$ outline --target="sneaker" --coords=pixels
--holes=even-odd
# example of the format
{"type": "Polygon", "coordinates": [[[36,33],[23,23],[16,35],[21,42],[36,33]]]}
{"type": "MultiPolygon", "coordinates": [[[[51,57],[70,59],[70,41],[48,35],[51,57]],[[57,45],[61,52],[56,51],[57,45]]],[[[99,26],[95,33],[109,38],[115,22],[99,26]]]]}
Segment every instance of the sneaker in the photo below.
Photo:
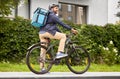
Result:
{"type": "Polygon", "coordinates": [[[41,72],[45,72],[46,70],[47,69],[43,68],[39,71],[41,72]]]}
{"type": "Polygon", "coordinates": [[[51,73],[49,71],[47,72],[45,68],[43,68],[39,71],[42,73],[51,73]]]}
{"type": "Polygon", "coordinates": [[[56,55],[55,59],[58,59],[63,58],[68,56],[68,54],[65,54],[61,52],[58,52],[56,55]]]}

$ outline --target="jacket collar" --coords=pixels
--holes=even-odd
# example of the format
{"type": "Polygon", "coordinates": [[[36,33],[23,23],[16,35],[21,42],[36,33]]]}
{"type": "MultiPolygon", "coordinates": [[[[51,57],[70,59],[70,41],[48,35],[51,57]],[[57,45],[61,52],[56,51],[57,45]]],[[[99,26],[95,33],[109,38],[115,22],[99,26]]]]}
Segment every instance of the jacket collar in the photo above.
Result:
{"type": "Polygon", "coordinates": [[[50,13],[56,15],[52,10],[49,10],[50,13]]]}

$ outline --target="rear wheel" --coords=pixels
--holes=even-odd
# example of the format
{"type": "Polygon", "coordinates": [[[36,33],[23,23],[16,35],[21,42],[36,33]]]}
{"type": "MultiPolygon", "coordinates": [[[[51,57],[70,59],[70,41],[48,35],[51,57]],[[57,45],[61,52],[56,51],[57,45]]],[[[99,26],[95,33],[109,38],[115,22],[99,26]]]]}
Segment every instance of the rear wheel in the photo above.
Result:
{"type": "Polygon", "coordinates": [[[26,56],[26,63],[28,67],[33,73],[38,74],[45,74],[46,73],[51,69],[52,65],[52,58],[50,54],[50,53],[47,52],[46,55],[46,59],[44,61],[45,65],[44,63],[44,68],[45,68],[44,72],[41,72],[40,63],[43,63],[43,61],[41,61],[40,55],[41,51],[41,47],[45,49],[45,47],[39,44],[36,44],[31,47],[29,49],[26,56]]]}
{"type": "Polygon", "coordinates": [[[71,71],[74,73],[79,74],[81,74],[87,71],[90,65],[90,57],[88,53],[83,47],[79,46],[76,46],[72,48],[68,53],[68,57],[66,59],[66,63],[68,67],[70,70],[71,71]]]}

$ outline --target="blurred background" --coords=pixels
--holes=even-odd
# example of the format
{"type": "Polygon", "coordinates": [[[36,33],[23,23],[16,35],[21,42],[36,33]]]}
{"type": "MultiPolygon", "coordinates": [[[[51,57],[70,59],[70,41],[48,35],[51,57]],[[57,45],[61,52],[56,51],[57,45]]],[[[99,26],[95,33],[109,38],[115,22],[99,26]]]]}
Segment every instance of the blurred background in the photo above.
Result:
{"type": "Polygon", "coordinates": [[[40,8],[48,9],[48,6],[52,4],[59,4],[60,7],[59,16],[61,19],[66,20],[72,21],[73,23],[80,24],[90,24],[105,25],[107,23],[117,23],[115,22],[119,21],[119,17],[116,17],[116,15],[119,11],[119,10],[118,6],[120,1],[118,0],[20,0],[20,3],[15,10],[14,8],[12,12],[12,15],[9,15],[9,17],[14,17],[15,15],[20,16],[21,16],[27,19],[31,19],[33,15],[33,13],[37,7],[42,7],[40,8]]]}

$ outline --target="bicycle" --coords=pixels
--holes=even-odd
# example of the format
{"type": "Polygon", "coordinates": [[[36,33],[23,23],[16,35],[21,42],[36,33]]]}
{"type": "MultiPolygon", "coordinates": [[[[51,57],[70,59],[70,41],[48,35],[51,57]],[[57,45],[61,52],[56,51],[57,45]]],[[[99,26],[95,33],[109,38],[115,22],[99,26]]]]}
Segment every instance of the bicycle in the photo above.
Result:
{"type": "MultiPolygon", "coordinates": [[[[28,48],[28,51],[26,55],[26,63],[28,67],[30,70],[31,71],[36,74],[44,74],[48,72],[49,72],[49,71],[52,67],[53,64],[59,64],[62,58],[60,59],[55,59],[54,50],[53,50],[56,45],[55,43],[54,45],[52,44],[43,42],[39,42],[39,43],[34,44],[28,48]],[[40,61],[41,63],[40,53],[41,47],[45,49],[46,51],[46,59],[44,60],[45,64],[45,69],[47,69],[43,72],[40,71],[40,61]],[[42,44],[46,44],[48,45],[47,47],[42,44]]],[[[86,49],[79,45],[78,44],[77,46],[78,42],[74,41],[71,40],[72,34],[71,36],[71,32],[68,36],[67,34],[67,39],[65,45],[65,53],[66,53],[69,55],[63,59],[65,59],[65,62],[68,67],[70,71],[76,74],[81,74],[85,72],[89,69],[90,65],[90,57],[86,49]]],[[[50,38],[45,38],[48,39],[50,38]]]]}

